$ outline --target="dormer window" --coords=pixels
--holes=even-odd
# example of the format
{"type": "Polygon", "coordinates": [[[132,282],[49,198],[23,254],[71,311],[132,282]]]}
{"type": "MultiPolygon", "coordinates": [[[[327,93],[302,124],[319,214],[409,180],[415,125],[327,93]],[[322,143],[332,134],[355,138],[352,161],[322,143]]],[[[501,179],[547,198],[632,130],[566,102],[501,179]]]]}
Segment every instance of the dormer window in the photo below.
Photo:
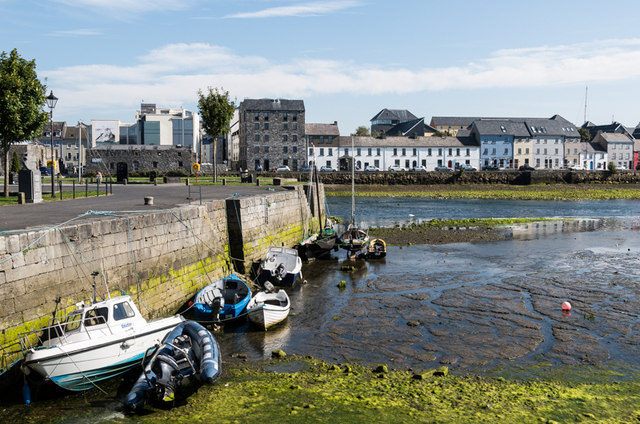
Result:
{"type": "Polygon", "coordinates": [[[505,126],[501,125],[500,128],[503,133],[506,133],[506,129],[505,126]]]}

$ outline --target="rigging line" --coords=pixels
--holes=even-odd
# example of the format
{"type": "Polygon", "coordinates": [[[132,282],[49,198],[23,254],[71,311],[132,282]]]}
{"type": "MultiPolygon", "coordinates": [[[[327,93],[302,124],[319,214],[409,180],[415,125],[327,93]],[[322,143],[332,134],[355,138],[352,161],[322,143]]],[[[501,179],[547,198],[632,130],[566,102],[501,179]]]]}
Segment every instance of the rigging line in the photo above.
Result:
{"type": "MultiPolygon", "coordinates": [[[[65,243],[67,243],[74,254],[80,256],[81,261],[78,262],[80,267],[86,266],[85,270],[87,273],[86,275],[80,277],[88,278],[88,274],[91,271],[86,263],[90,263],[83,254],[67,236],[59,227],[58,232],[63,236],[65,243]]],[[[107,296],[109,293],[108,286],[107,288],[107,296]]]]}
{"type": "Polygon", "coordinates": [[[37,243],[49,233],[50,231],[55,230],[68,223],[80,218],[84,217],[87,213],[83,213],[62,223],[52,227],[48,227],[46,231],[39,237],[24,248],[2,260],[0,260],[0,265],[16,257],[20,253],[24,252],[24,251],[29,249],[37,243]]]}

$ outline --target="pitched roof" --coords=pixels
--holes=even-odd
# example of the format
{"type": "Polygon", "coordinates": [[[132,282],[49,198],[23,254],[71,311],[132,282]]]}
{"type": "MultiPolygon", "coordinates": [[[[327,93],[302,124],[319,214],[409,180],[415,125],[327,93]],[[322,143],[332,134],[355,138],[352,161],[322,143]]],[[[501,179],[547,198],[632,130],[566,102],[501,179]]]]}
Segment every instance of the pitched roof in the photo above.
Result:
{"type": "Polygon", "coordinates": [[[525,118],[525,122],[532,136],[543,136],[547,135],[556,136],[561,136],[579,138],[580,134],[575,126],[570,122],[565,120],[561,121],[543,118],[525,118]],[[567,122],[570,126],[566,124],[567,122]]]}
{"type": "Polygon", "coordinates": [[[609,142],[629,142],[633,141],[627,134],[615,133],[602,132],[598,134],[604,141],[609,142]]]}
{"type": "Polygon", "coordinates": [[[482,119],[479,117],[458,117],[452,116],[448,117],[444,116],[436,116],[432,117],[430,125],[434,126],[443,125],[448,125],[469,127],[475,120],[482,119]]]}
{"type": "Polygon", "coordinates": [[[387,109],[385,108],[376,114],[370,121],[378,120],[381,119],[385,119],[392,120],[396,119],[402,122],[413,120],[418,118],[407,110],[403,109],[387,109]]]}
{"type": "Polygon", "coordinates": [[[245,99],[240,104],[240,109],[247,111],[304,111],[304,100],[275,99],[270,99],[266,98],[264,99],[245,99]]]}
{"type": "Polygon", "coordinates": [[[586,152],[589,153],[606,153],[606,149],[604,147],[597,143],[587,142],[589,143],[583,143],[586,144],[586,152]]]}
{"type": "Polygon", "coordinates": [[[310,135],[326,135],[339,136],[339,129],[336,121],[335,123],[331,124],[317,123],[305,123],[305,134],[310,135]]]}
{"type": "Polygon", "coordinates": [[[459,147],[478,147],[472,137],[452,137],[422,136],[414,138],[402,137],[391,137],[379,138],[367,136],[341,136],[339,139],[339,146],[345,148],[350,148],[352,144],[352,137],[355,147],[406,147],[410,148],[415,147],[450,147],[454,148],[459,147]]]}
{"type": "Polygon", "coordinates": [[[425,129],[424,118],[417,118],[415,119],[397,124],[390,128],[386,132],[387,136],[410,136],[414,133],[417,135],[424,135],[425,129]]]}
{"type": "Polygon", "coordinates": [[[510,135],[516,137],[529,137],[530,135],[529,131],[523,121],[504,120],[498,119],[480,119],[473,122],[473,126],[480,135],[503,135],[501,134],[510,135]]]}

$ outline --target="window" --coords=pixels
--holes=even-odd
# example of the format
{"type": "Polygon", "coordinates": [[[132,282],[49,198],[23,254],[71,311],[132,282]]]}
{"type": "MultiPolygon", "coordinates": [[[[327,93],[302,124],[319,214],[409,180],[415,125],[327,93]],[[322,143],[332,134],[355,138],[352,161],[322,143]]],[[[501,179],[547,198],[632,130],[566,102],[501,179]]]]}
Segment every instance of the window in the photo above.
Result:
{"type": "Polygon", "coordinates": [[[417,156],[417,148],[413,148],[413,152],[412,154],[413,156],[417,156]]]}
{"type": "Polygon", "coordinates": [[[332,148],[328,148],[328,156],[332,156],[333,155],[332,150],[332,148]]]}
{"type": "Polygon", "coordinates": [[[460,150],[458,147],[456,150],[456,156],[460,156],[460,150]]]}
{"type": "Polygon", "coordinates": [[[406,156],[406,148],[402,148],[402,156],[406,156]]]}
{"type": "Polygon", "coordinates": [[[438,148],[438,156],[442,156],[443,152],[443,149],[442,148],[438,148]]]}
{"type": "Polygon", "coordinates": [[[152,161],[152,165],[154,169],[158,168],[158,162],[154,161],[153,163],[152,161]]]}
{"type": "Polygon", "coordinates": [[[324,156],[324,148],[320,148],[319,151],[319,156],[324,156]]]}
{"type": "Polygon", "coordinates": [[[254,129],[257,130],[259,129],[259,126],[260,124],[256,122],[254,125],[254,129]]]}
{"type": "Polygon", "coordinates": [[[496,148],[493,148],[492,151],[492,155],[496,155],[496,148]]]}
{"type": "Polygon", "coordinates": [[[292,149],[293,153],[297,153],[297,146],[293,146],[292,149]]]}
{"type": "Polygon", "coordinates": [[[264,136],[264,142],[269,142],[269,136],[270,135],[266,134],[264,136]]]}
{"type": "Polygon", "coordinates": [[[510,149],[506,148],[504,150],[504,155],[508,155],[509,154],[509,150],[510,149]]]}
{"type": "Polygon", "coordinates": [[[397,156],[397,148],[394,148],[393,151],[393,156],[397,156]]]}
{"type": "Polygon", "coordinates": [[[254,120],[257,121],[259,121],[259,113],[257,112],[255,112],[254,116],[254,120]]]}
{"type": "Polygon", "coordinates": [[[376,155],[379,156],[381,155],[381,149],[379,148],[377,148],[377,152],[376,155]]]}
{"type": "Polygon", "coordinates": [[[259,148],[259,146],[255,146],[254,149],[254,153],[257,153],[255,154],[259,153],[260,146],[259,148]]]}
{"type": "Polygon", "coordinates": [[[128,302],[123,302],[118,304],[114,305],[113,311],[113,315],[115,320],[120,320],[133,317],[136,315],[128,302]]]}
{"type": "Polygon", "coordinates": [[[356,155],[359,156],[361,155],[361,148],[357,148],[356,151],[356,155]]]}
{"type": "Polygon", "coordinates": [[[269,152],[269,146],[264,146],[264,152],[267,153],[269,152]]]}
{"type": "Polygon", "coordinates": [[[287,142],[288,136],[287,135],[283,135],[283,141],[286,142],[287,142]]]}
{"type": "Polygon", "coordinates": [[[501,124],[500,128],[503,133],[506,133],[506,128],[502,125],[501,124]]]}
{"type": "Polygon", "coordinates": [[[483,155],[488,155],[488,148],[485,148],[483,151],[483,155]]]}
{"type": "Polygon", "coordinates": [[[525,154],[529,154],[529,148],[525,148],[525,154]]]}
{"type": "Polygon", "coordinates": [[[283,125],[283,129],[286,130],[288,129],[288,123],[284,123],[283,125]]]}
{"type": "Polygon", "coordinates": [[[259,134],[255,134],[254,137],[254,141],[259,142],[260,140],[260,136],[259,134]]]}
{"type": "MultiPolygon", "coordinates": [[[[84,322],[85,327],[98,325],[102,324],[106,324],[108,317],[108,308],[104,307],[92,309],[86,312],[84,322]]],[[[115,317],[115,306],[114,308],[114,319],[115,317]]]]}
{"type": "Polygon", "coordinates": [[[270,113],[266,112],[264,114],[264,120],[267,121],[269,120],[269,114],[270,113]]]}
{"type": "Polygon", "coordinates": [[[347,157],[349,154],[349,149],[347,148],[345,148],[344,152],[346,153],[344,153],[347,157]]]}
{"type": "MultiPolygon", "coordinates": [[[[287,112],[283,112],[283,121],[287,121],[288,119],[288,114],[287,112]]],[[[286,123],[285,125],[285,130],[286,128],[286,123]]]]}
{"type": "Polygon", "coordinates": [[[448,155],[451,156],[453,155],[453,150],[454,149],[450,148],[448,150],[448,155]]]}
{"type": "Polygon", "coordinates": [[[292,141],[295,142],[297,142],[297,135],[294,134],[292,137],[292,141]]]}
{"type": "Polygon", "coordinates": [[[521,154],[522,153],[522,149],[520,148],[517,149],[517,154],[521,154]]]}
{"type": "Polygon", "coordinates": [[[287,146],[283,146],[283,153],[287,153],[288,152],[288,148],[287,146]]]}
{"type": "Polygon", "coordinates": [[[430,148],[428,148],[427,153],[428,156],[432,156],[432,149],[430,148]]]}
{"type": "Polygon", "coordinates": [[[466,156],[470,156],[470,150],[468,147],[466,150],[466,156]]]}
{"type": "Polygon", "coordinates": [[[372,155],[372,148],[368,148],[367,155],[370,156],[372,155]]]}
{"type": "Polygon", "coordinates": [[[269,124],[270,123],[266,122],[264,124],[264,129],[269,129],[269,124]]]}
{"type": "Polygon", "coordinates": [[[295,111],[292,115],[292,119],[293,121],[297,121],[297,114],[295,111]]]}
{"type": "Polygon", "coordinates": [[[181,161],[178,162],[178,167],[183,167],[183,162],[181,161]]]}
{"type": "Polygon", "coordinates": [[[295,122],[294,121],[292,129],[293,128],[295,130],[297,130],[297,123],[295,122]]]}

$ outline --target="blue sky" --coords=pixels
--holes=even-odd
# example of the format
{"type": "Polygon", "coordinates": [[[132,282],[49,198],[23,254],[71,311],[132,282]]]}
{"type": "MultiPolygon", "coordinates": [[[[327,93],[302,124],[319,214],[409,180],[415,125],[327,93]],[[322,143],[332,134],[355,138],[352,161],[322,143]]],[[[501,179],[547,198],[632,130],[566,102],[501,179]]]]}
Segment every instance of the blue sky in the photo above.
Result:
{"type": "Polygon", "coordinates": [[[59,99],[53,118],[75,124],[78,120],[113,119],[131,123],[142,101],[165,107],[185,107],[197,112],[197,90],[223,86],[238,102],[245,98],[284,98],[305,100],[308,122],[338,122],[341,134],[347,135],[360,125],[370,126],[369,120],[382,108],[407,109],[428,121],[433,116],[515,116],[548,117],[558,113],[578,125],[584,121],[585,89],[588,85],[587,119],[602,124],[615,120],[634,127],[640,120],[636,101],[640,96],[640,33],[636,24],[640,11],[640,1],[546,0],[529,1],[333,0],[323,1],[255,0],[0,0],[0,50],[8,52],[14,48],[26,59],[36,59],[38,74],[59,99]]]}

